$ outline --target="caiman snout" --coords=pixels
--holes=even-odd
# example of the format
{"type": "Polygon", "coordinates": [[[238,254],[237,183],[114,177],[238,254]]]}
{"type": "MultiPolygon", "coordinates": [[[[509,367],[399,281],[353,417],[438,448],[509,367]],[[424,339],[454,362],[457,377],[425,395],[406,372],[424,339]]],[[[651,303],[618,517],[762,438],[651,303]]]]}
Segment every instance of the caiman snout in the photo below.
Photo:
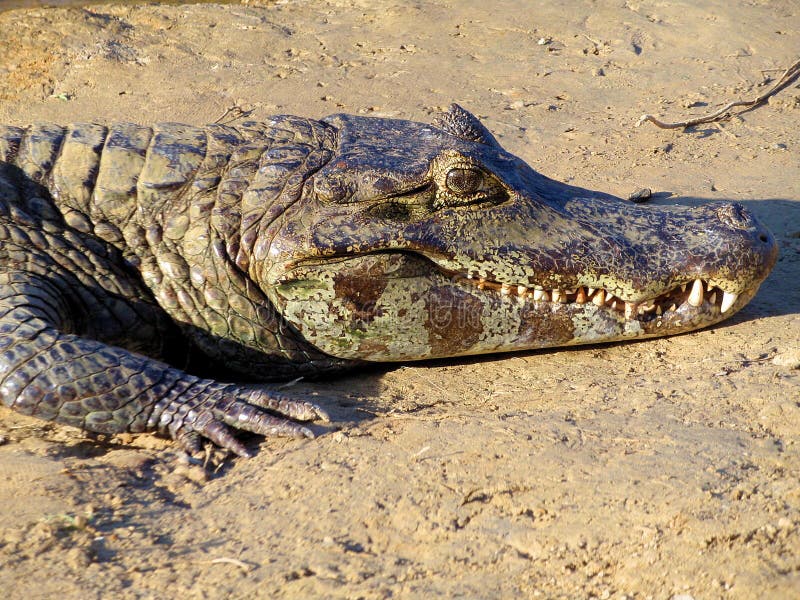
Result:
{"type": "Polygon", "coordinates": [[[760,222],[741,204],[737,202],[720,204],[715,211],[721,222],[730,229],[749,232],[749,247],[755,250],[760,250],[764,255],[765,261],[771,266],[777,258],[777,244],[771,232],[760,222]],[[772,263],[768,262],[771,257],[772,263]]]}
{"type": "Polygon", "coordinates": [[[710,277],[728,279],[746,288],[763,280],[774,265],[778,256],[778,247],[772,233],[739,202],[707,204],[704,211],[708,216],[706,220],[698,218],[694,227],[703,243],[686,257],[690,264],[693,257],[698,259],[703,263],[694,267],[710,277]],[[708,227],[703,226],[707,221],[708,227]]]}
{"type": "Polygon", "coordinates": [[[602,288],[629,302],[639,302],[699,279],[726,292],[739,295],[757,287],[773,267],[777,257],[777,246],[773,236],[741,203],[715,202],[693,207],[680,206],[636,205],[613,197],[579,197],[567,201],[562,209],[567,219],[578,230],[569,239],[585,239],[583,244],[574,244],[569,263],[564,259],[552,269],[569,275],[566,284],[570,287],[581,284],[593,288],[602,288]]]}

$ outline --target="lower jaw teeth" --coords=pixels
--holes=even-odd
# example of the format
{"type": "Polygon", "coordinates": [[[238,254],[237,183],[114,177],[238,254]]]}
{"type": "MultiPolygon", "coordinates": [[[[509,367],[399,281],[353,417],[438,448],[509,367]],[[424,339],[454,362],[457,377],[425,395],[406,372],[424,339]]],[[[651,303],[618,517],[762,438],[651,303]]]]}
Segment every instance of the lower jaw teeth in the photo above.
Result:
{"type": "Polygon", "coordinates": [[[729,310],[735,303],[739,296],[736,293],[724,292],[720,309],[723,314],[729,310]]]}
{"type": "Polygon", "coordinates": [[[637,313],[638,309],[637,305],[633,303],[625,302],[625,315],[626,319],[630,319],[634,317],[637,313]]]}

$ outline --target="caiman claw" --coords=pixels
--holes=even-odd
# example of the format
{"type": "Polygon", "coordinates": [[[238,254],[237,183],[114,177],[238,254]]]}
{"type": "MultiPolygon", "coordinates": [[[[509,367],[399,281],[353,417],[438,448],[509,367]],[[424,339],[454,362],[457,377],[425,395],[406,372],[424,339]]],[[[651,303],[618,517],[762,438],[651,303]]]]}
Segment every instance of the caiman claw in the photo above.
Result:
{"type": "Polygon", "coordinates": [[[189,453],[199,452],[203,438],[242,457],[250,458],[254,454],[234,436],[232,429],[242,430],[265,436],[275,436],[309,438],[315,438],[314,431],[296,421],[331,420],[324,410],[313,403],[291,399],[284,394],[264,389],[247,388],[233,385],[211,384],[187,401],[186,396],[198,391],[194,385],[180,398],[166,406],[162,415],[159,429],[168,434],[189,453]]]}

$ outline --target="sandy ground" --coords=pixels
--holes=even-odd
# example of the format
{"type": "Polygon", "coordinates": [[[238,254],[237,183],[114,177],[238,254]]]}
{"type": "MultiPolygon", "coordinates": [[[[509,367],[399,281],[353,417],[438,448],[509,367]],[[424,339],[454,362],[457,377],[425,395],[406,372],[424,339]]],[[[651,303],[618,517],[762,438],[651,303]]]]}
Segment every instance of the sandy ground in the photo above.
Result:
{"type": "Polygon", "coordinates": [[[754,97],[796,57],[800,39],[798,3],[790,1],[574,2],[332,0],[235,5],[131,6],[13,10],[0,13],[0,121],[213,121],[235,104],[259,119],[278,112],[316,116],[344,112],[429,120],[436,110],[456,100],[480,115],[505,146],[551,177],[624,196],[640,186],[667,193],[656,202],[694,203],[726,198],[744,202],[774,230],[782,258],[754,301],[731,321],[710,331],[654,341],[403,366],[295,388],[329,408],[335,423],[315,441],[250,439],[259,454],[251,461],[212,456],[219,467],[209,472],[183,463],[171,443],[147,435],[101,442],[74,430],[0,412],[0,587],[7,598],[450,598],[791,598],[800,590],[800,91],[795,85],[742,118],[685,132],[633,126],[644,111],[677,119],[708,112],[728,100],[754,97]]]}

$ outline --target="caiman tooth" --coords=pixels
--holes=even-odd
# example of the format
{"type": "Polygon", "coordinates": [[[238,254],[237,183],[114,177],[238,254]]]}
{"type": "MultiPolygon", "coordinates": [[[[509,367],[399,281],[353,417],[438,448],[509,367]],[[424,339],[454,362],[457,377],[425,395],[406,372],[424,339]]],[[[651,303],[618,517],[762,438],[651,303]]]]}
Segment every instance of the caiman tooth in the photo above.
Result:
{"type": "Polygon", "coordinates": [[[597,288],[593,288],[589,287],[588,289],[587,287],[587,295],[590,297],[595,293],[596,289],[597,288]]]}
{"type": "Polygon", "coordinates": [[[596,292],[592,298],[592,303],[598,306],[603,306],[605,302],[605,291],[601,289],[596,292]]]}
{"type": "Polygon", "coordinates": [[[676,304],[672,304],[669,308],[668,310],[671,311],[675,311],[677,310],[677,306],[676,304]]]}
{"type": "Polygon", "coordinates": [[[584,288],[583,287],[579,287],[576,295],[575,302],[578,304],[583,304],[587,302],[588,298],[584,288]]]}
{"type": "Polygon", "coordinates": [[[725,313],[731,308],[738,298],[738,294],[729,292],[724,292],[723,294],[721,306],[721,313],[725,313]]]}
{"type": "Polygon", "coordinates": [[[528,290],[528,288],[522,285],[518,285],[517,288],[517,295],[521,297],[525,296],[528,290]]]}
{"type": "Polygon", "coordinates": [[[549,297],[546,291],[535,289],[533,295],[534,301],[549,301],[549,297]]]}
{"type": "Polygon", "coordinates": [[[703,284],[701,279],[695,279],[690,293],[687,300],[690,305],[694,307],[698,307],[702,305],[703,301],[703,284]]]}
{"type": "Polygon", "coordinates": [[[633,302],[625,302],[625,318],[630,319],[634,317],[637,313],[638,309],[638,305],[633,302]]]}
{"type": "Polygon", "coordinates": [[[687,287],[687,284],[685,283],[681,285],[681,291],[682,293],[686,291],[687,287]]]}
{"type": "Polygon", "coordinates": [[[657,305],[656,308],[656,313],[659,317],[660,316],[663,314],[663,311],[660,305],[657,305]]]}
{"type": "Polygon", "coordinates": [[[501,285],[500,291],[502,295],[509,295],[511,291],[511,286],[505,283],[501,285]]]}
{"type": "Polygon", "coordinates": [[[563,292],[562,290],[557,289],[553,289],[552,292],[552,302],[557,303],[558,303],[562,302],[563,292]]]}
{"type": "Polygon", "coordinates": [[[715,290],[709,297],[709,303],[712,305],[716,304],[716,302],[717,294],[715,290]]]}
{"type": "Polygon", "coordinates": [[[486,280],[483,278],[479,278],[477,285],[478,289],[482,290],[485,289],[486,285],[486,280]]]}

